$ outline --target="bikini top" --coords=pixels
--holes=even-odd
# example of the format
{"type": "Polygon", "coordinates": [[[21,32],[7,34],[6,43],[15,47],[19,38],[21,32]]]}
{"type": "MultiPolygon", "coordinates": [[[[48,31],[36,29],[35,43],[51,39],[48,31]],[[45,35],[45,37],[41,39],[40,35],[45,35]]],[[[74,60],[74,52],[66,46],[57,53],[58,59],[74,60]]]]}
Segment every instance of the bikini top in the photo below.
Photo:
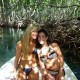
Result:
{"type": "MultiPolygon", "coordinates": [[[[45,57],[45,55],[44,55],[39,58],[43,58],[41,59],[46,60],[48,58],[48,59],[52,59],[58,56],[57,55],[55,52],[56,51],[51,50],[53,49],[49,47],[49,51],[50,53],[48,57],[45,57]]],[[[38,59],[37,52],[37,48],[34,48],[33,52],[36,56],[38,59]]],[[[40,54],[42,54],[42,51],[40,51],[40,54]]]]}
{"type": "MultiPolygon", "coordinates": [[[[45,57],[45,55],[41,56],[41,58],[45,58],[52,59],[58,56],[57,55],[55,52],[56,51],[51,50],[53,49],[49,47],[49,51],[50,53],[48,57],[45,57]]],[[[42,54],[42,50],[41,53],[39,54],[42,54]]]]}
{"type": "Polygon", "coordinates": [[[37,48],[34,48],[33,53],[35,55],[36,59],[38,59],[37,48]]]}
{"type": "Polygon", "coordinates": [[[33,53],[36,54],[37,54],[37,48],[34,48],[33,53]]]}
{"type": "MultiPolygon", "coordinates": [[[[46,60],[49,59],[53,59],[58,56],[57,55],[55,52],[56,51],[51,50],[53,49],[49,47],[49,51],[50,53],[48,57],[44,55],[40,57],[42,61],[44,64],[45,65],[46,64],[46,60]]],[[[39,54],[42,54],[42,50],[41,53],[39,54]]]]}
{"type": "Polygon", "coordinates": [[[49,54],[48,58],[51,58],[49,59],[57,57],[57,53],[56,55],[55,51],[51,50],[53,49],[49,47],[50,54],[49,54]]]}

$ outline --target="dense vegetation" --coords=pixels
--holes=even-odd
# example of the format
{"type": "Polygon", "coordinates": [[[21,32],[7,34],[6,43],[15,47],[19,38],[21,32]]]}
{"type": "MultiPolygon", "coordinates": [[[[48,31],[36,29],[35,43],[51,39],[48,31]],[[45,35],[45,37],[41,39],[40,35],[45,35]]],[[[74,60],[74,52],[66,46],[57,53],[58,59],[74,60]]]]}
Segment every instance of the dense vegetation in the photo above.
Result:
{"type": "MultiPolygon", "coordinates": [[[[39,23],[43,28],[47,29],[47,30],[49,33],[50,38],[49,36],[51,42],[56,41],[63,49],[64,56],[68,59],[66,60],[68,60],[73,62],[73,59],[75,64],[76,63],[80,64],[79,62],[80,58],[80,0],[0,0],[0,26],[3,27],[26,27],[30,19],[31,19],[39,23]]],[[[1,33],[0,31],[0,35],[1,37],[1,33]]]]}
{"type": "Polygon", "coordinates": [[[21,23],[22,28],[23,26],[26,27],[27,23],[31,19],[37,22],[42,26],[46,26],[46,30],[47,28],[50,34],[50,38],[52,42],[55,39],[60,43],[65,46],[69,48],[70,49],[74,49],[72,50],[71,50],[74,55],[76,53],[78,56],[80,52],[80,50],[79,52],[80,46],[80,1],[78,0],[0,0],[0,26],[6,27],[4,26],[17,27],[19,22],[20,23],[21,23]]]}
{"type": "Polygon", "coordinates": [[[56,20],[58,21],[63,20],[71,19],[80,17],[80,0],[0,0],[0,14],[1,12],[0,17],[0,22],[11,22],[9,23],[16,21],[16,22],[18,21],[22,21],[28,19],[32,19],[40,23],[43,23],[47,21],[51,21],[55,19],[56,20]]]}

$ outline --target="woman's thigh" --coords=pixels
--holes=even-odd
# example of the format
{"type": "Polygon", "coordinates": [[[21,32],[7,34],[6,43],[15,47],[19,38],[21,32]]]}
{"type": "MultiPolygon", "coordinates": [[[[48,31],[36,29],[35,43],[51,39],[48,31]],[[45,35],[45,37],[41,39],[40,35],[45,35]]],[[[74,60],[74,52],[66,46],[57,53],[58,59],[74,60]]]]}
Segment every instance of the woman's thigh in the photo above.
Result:
{"type": "Polygon", "coordinates": [[[33,68],[33,69],[30,73],[30,74],[26,76],[26,74],[22,69],[18,69],[17,72],[17,77],[16,75],[17,80],[38,80],[39,79],[39,75],[38,68],[37,67],[33,68]]]}
{"type": "Polygon", "coordinates": [[[27,80],[27,77],[24,71],[20,68],[18,68],[16,77],[17,79],[18,80],[27,80]]]}
{"type": "Polygon", "coordinates": [[[37,67],[33,68],[33,69],[29,75],[28,76],[29,80],[39,80],[39,74],[38,70],[39,72],[38,67],[37,67]]]}

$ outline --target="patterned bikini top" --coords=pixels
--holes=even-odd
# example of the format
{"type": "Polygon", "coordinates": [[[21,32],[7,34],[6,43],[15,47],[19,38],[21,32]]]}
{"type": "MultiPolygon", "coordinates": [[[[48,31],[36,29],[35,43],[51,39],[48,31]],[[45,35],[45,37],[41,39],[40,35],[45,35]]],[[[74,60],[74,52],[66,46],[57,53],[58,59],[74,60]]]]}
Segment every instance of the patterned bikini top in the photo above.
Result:
{"type": "Polygon", "coordinates": [[[49,47],[49,49],[50,53],[48,57],[49,59],[57,57],[57,53],[56,55],[55,51],[51,50],[53,49],[49,47]]]}
{"type": "MultiPolygon", "coordinates": [[[[56,51],[51,50],[53,49],[49,47],[49,52],[50,52],[48,57],[44,55],[40,57],[43,63],[46,64],[46,60],[49,59],[53,59],[58,56],[57,55],[55,52],[56,51]]],[[[42,54],[42,50],[41,53],[39,54],[42,54]]]]}
{"type": "MultiPolygon", "coordinates": [[[[56,55],[55,51],[51,50],[53,49],[49,47],[49,51],[50,53],[48,57],[47,58],[49,59],[57,57],[57,53],[56,55]]],[[[45,54],[44,56],[41,56],[41,58],[45,58],[45,54]]],[[[41,53],[42,55],[42,50],[41,53]]]]}
{"type": "MultiPolygon", "coordinates": [[[[50,53],[48,57],[47,58],[49,59],[51,59],[57,57],[57,53],[56,55],[55,51],[53,51],[51,47],[49,47],[49,51],[50,53]]],[[[37,49],[36,47],[33,51],[34,54],[37,55],[37,49]]],[[[40,57],[42,58],[46,58],[45,56],[44,54],[43,56],[40,57]]],[[[42,51],[40,51],[40,54],[42,54],[42,51]]]]}

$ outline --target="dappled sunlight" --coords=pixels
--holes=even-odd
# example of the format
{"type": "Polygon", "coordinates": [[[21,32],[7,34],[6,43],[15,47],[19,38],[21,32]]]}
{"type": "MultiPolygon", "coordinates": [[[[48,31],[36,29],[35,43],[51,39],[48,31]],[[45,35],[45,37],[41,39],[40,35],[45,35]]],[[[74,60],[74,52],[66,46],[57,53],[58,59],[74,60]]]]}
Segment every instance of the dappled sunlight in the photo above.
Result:
{"type": "Polygon", "coordinates": [[[32,64],[32,61],[30,59],[29,64],[32,64]]]}
{"type": "Polygon", "coordinates": [[[56,71],[63,70],[63,63],[64,65],[64,69],[66,74],[65,76],[65,80],[77,80],[76,77],[77,75],[77,78],[80,78],[80,68],[79,70],[80,64],[80,53],[80,30],[80,0],[1,0],[0,7],[0,49],[0,80],[10,80],[10,76],[14,74],[15,74],[14,76],[16,76],[16,70],[17,72],[17,80],[26,80],[28,76],[28,80],[38,80],[37,78],[39,70],[37,66],[43,70],[41,67],[43,67],[47,69],[47,70],[51,70],[53,72],[52,70],[56,71]],[[49,38],[49,43],[53,43],[51,45],[52,49],[51,51],[46,48],[46,46],[43,48],[40,47],[41,51],[38,53],[42,53],[40,58],[44,65],[40,62],[37,49],[34,48],[39,48],[35,45],[37,44],[36,40],[36,36],[34,34],[35,30],[37,31],[35,27],[39,27],[45,29],[48,33],[48,37],[46,40],[48,41],[49,38]],[[18,50],[16,47],[17,43],[20,40],[21,47],[20,45],[18,50]],[[13,61],[14,59],[7,61],[13,57],[14,56],[16,56],[15,61],[13,61]],[[47,54],[49,54],[45,57],[43,57],[47,54]],[[25,31],[24,35],[23,32],[23,31],[25,31]],[[67,64],[65,62],[66,60],[67,64]],[[33,24],[38,24],[36,25],[33,24]],[[29,28],[30,25],[30,30],[29,28]],[[61,48],[62,50],[59,49],[61,48]],[[12,70],[15,70],[15,72],[14,71],[12,70]],[[57,59],[58,57],[58,61],[57,59]],[[64,60],[64,64],[63,62],[64,60]]]}
{"type": "Polygon", "coordinates": [[[28,56],[28,60],[31,60],[32,58],[32,56],[28,56]]]}
{"type": "Polygon", "coordinates": [[[57,57],[53,59],[48,60],[50,59],[48,59],[46,64],[46,68],[50,70],[59,70],[60,67],[57,57]]]}
{"type": "Polygon", "coordinates": [[[22,56],[22,60],[25,60],[24,56],[23,58],[22,56]]]}
{"type": "MultiPolygon", "coordinates": [[[[11,71],[12,71],[12,66],[13,66],[14,58],[13,58],[9,61],[3,66],[0,69],[0,80],[10,80],[10,76],[12,73],[11,71]],[[8,71],[7,69],[9,69],[8,71]],[[7,70],[7,71],[6,70],[7,70]]],[[[66,63],[64,63],[64,70],[65,70],[65,80],[68,80],[69,79],[69,80],[77,80],[76,76],[74,74],[70,68],[69,67],[66,63]]],[[[34,70],[32,70],[32,72],[30,74],[32,76],[33,79],[35,74],[35,76],[38,76],[37,71],[38,71],[37,67],[33,68],[34,70]]],[[[17,79],[20,80],[23,78],[26,78],[22,76],[26,74],[23,73],[20,74],[20,78],[17,79]]],[[[35,80],[35,79],[34,80],[35,80]]],[[[37,79],[36,79],[37,80],[37,79]]]]}
{"type": "Polygon", "coordinates": [[[52,63],[50,63],[45,67],[48,69],[54,70],[52,69],[56,70],[54,69],[58,69],[58,68],[57,64],[53,64],[54,66],[53,65],[52,67],[52,63]]]}
{"type": "Polygon", "coordinates": [[[26,76],[25,71],[24,73],[22,69],[21,68],[18,72],[17,76],[17,80],[26,80],[26,76]]]}
{"type": "Polygon", "coordinates": [[[25,80],[26,78],[26,76],[25,75],[27,74],[24,74],[22,75],[25,80]]]}
{"type": "Polygon", "coordinates": [[[34,71],[35,74],[38,73],[38,68],[36,67],[35,66],[34,71]]]}

